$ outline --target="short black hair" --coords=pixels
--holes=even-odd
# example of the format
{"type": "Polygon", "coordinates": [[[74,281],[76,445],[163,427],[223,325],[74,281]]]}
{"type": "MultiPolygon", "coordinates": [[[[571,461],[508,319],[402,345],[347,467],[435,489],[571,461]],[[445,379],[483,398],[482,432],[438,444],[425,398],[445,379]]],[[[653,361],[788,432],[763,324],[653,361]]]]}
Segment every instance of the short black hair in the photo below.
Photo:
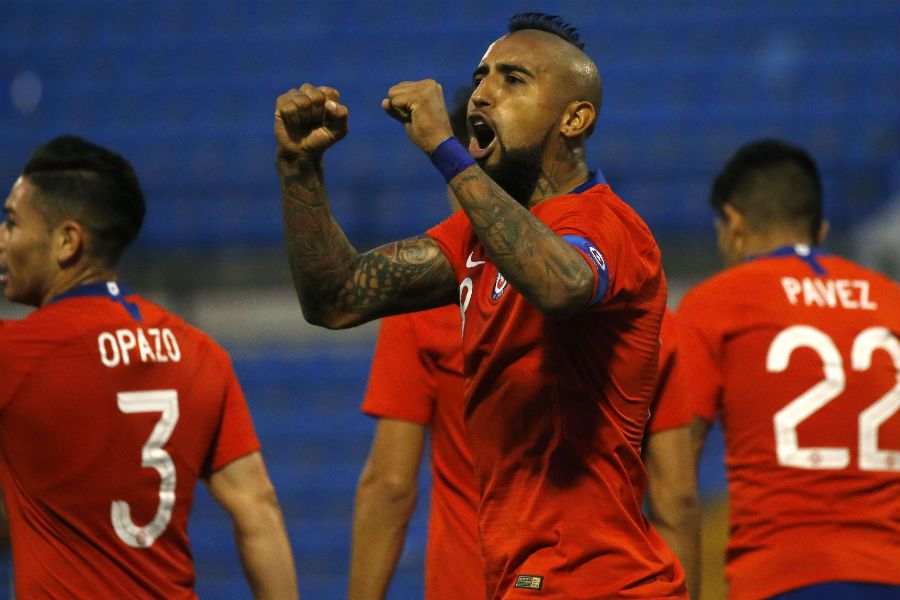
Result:
{"type": "Polygon", "coordinates": [[[777,139],[762,139],[745,144],[731,158],[716,178],[711,191],[710,202],[721,218],[725,218],[724,205],[729,203],[746,218],[749,225],[758,231],[765,231],[774,226],[786,226],[809,235],[810,243],[816,243],[822,221],[822,186],[819,170],[813,158],[802,148],[777,139]]]}
{"type": "Polygon", "coordinates": [[[116,265],[125,247],[138,236],[146,210],[144,199],[137,176],[128,161],[118,154],[76,136],[66,135],[55,138],[34,150],[21,173],[36,187],[40,194],[40,206],[36,206],[53,228],[67,218],[77,221],[91,232],[95,257],[110,266],[116,265]]]}
{"type": "Polygon", "coordinates": [[[526,12],[514,15],[509,19],[508,32],[512,33],[522,30],[538,30],[556,35],[583,51],[585,45],[580,33],[576,28],[559,16],[536,12],[526,12]]]}

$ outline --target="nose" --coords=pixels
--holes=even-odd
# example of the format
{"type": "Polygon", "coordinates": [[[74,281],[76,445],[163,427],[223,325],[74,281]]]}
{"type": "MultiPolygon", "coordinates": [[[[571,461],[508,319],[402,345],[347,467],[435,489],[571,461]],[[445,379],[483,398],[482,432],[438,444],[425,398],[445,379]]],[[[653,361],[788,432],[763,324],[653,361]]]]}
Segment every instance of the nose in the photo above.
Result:
{"type": "Polygon", "coordinates": [[[494,98],[494,91],[489,76],[485,76],[478,84],[471,94],[471,100],[475,108],[482,108],[491,104],[494,98]]]}

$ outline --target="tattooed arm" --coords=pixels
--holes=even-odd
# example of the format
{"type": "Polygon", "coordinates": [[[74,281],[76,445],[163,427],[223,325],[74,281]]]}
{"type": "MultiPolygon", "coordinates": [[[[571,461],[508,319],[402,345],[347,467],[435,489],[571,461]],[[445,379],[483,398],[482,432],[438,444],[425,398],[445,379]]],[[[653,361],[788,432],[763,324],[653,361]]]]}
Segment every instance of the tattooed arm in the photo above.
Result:
{"type": "MultiPolygon", "coordinates": [[[[479,166],[472,166],[455,176],[449,183],[493,262],[508,281],[536,308],[550,318],[563,318],[581,311],[588,305],[594,286],[594,274],[584,257],[496,183],[479,166]]],[[[392,87],[382,105],[385,111],[403,124],[410,139],[429,155],[445,140],[452,135],[440,85],[431,80],[416,82],[405,82],[392,87]]],[[[553,179],[542,172],[536,192],[543,199],[559,195],[553,179]]],[[[588,174],[585,166],[581,163],[566,176],[582,176],[574,185],[585,180],[588,174]]]]}
{"type": "Polygon", "coordinates": [[[339,96],[336,90],[304,84],[299,90],[292,90],[278,98],[275,123],[275,135],[278,148],[276,162],[281,180],[283,216],[287,251],[296,291],[305,317],[309,322],[331,328],[346,328],[386,315],[425,309],[450,303],[456,300],[455,276],[445,256],[431,238],[420,237],[389,244],[363,254],[357,252],[331,214],[324,182],[322,155],[326,149],[341,139],[347,132],[347,108],[338,104],[339,96]]]}

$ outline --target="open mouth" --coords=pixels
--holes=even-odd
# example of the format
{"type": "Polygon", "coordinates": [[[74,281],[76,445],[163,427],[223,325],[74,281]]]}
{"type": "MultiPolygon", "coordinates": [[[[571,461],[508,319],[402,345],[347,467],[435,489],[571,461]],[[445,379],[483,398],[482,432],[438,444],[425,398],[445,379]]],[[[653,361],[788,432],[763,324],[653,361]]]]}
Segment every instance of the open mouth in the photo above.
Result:
{"type": "Polygon", "coordinates": [[[469,146],[469,151],[472,157],[476,160],[483,159],[489,155],[497,144],[497,136],[496,131],[491,123],[482,115],[477,112],[469,116],[470,141],[469,146]]]}

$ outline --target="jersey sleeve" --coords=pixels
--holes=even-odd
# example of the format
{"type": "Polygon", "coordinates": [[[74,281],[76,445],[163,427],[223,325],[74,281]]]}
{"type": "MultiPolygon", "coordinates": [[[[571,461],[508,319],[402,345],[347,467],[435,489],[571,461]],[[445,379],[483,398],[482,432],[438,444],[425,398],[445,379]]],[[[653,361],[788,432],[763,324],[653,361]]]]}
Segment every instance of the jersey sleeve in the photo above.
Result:
{"type": "Polygon", "coordinates": [[[465,270],[465,245],[471,232],[471,226],[466,215],[462,210],[458,210],[446,220],[427,231],[426,234],[438,244],[459,279],[463,279],[459,274],[465,270]]]}
{"type": "Polygon", "coordinates": [[[688,293],[682,301],[677,313],[678,321],[678,332],[677,353],[678,367],[681,371],[680,384],[693,416],[711,422],[715,419],[720,401],[723,385],[722,372],[720,364],[721,350],[721,338],[714,329],[715,319],[711,313],[713,308],[707,299],[708,295],[695,292],[688,293]]]}
{"type": "Polygon", "coordinates": [[[425,426],[431,422],[433,410],[436,385],[433,366],[417,336],[414,313],[409,315],[400,315],[384,319],[381,324],[373,358],[367,390],[362,406],[362,412],[375,417],[405,420],[425,426]]]}
{"type": "Polygon", "coordinates": [[[535,214],[582,255],[594,273],[594,285],[589,306],[596,306],[637,294],[646,280],[652,277],[661,270],[661,260],[658,248],[649,231],[634,214],[614,211],[604,205],[604,201],[589,194],[585,196],[572,196],[539,206],[535,214]]]}
{"type": "Polygon", "coordinates": [[[210,466],[207,475],[244,456],[260,449],[260,444],[254,429],[248,405],[242,390],[229,362],[228,367],[228,375],[229,379],[219,428],[209,462],[210,466]]]}
{"type": "Polygon", "coordinates": [[[656,393],[651,405],[651,416],[648,425],[648,433],[652,434],[689,425],[694,417],[683,387],[684,369],[682,364],[678,359],[678,330],[671,314],[667,309],[664,315],[660,338],[659,376],[656,393]]]}

